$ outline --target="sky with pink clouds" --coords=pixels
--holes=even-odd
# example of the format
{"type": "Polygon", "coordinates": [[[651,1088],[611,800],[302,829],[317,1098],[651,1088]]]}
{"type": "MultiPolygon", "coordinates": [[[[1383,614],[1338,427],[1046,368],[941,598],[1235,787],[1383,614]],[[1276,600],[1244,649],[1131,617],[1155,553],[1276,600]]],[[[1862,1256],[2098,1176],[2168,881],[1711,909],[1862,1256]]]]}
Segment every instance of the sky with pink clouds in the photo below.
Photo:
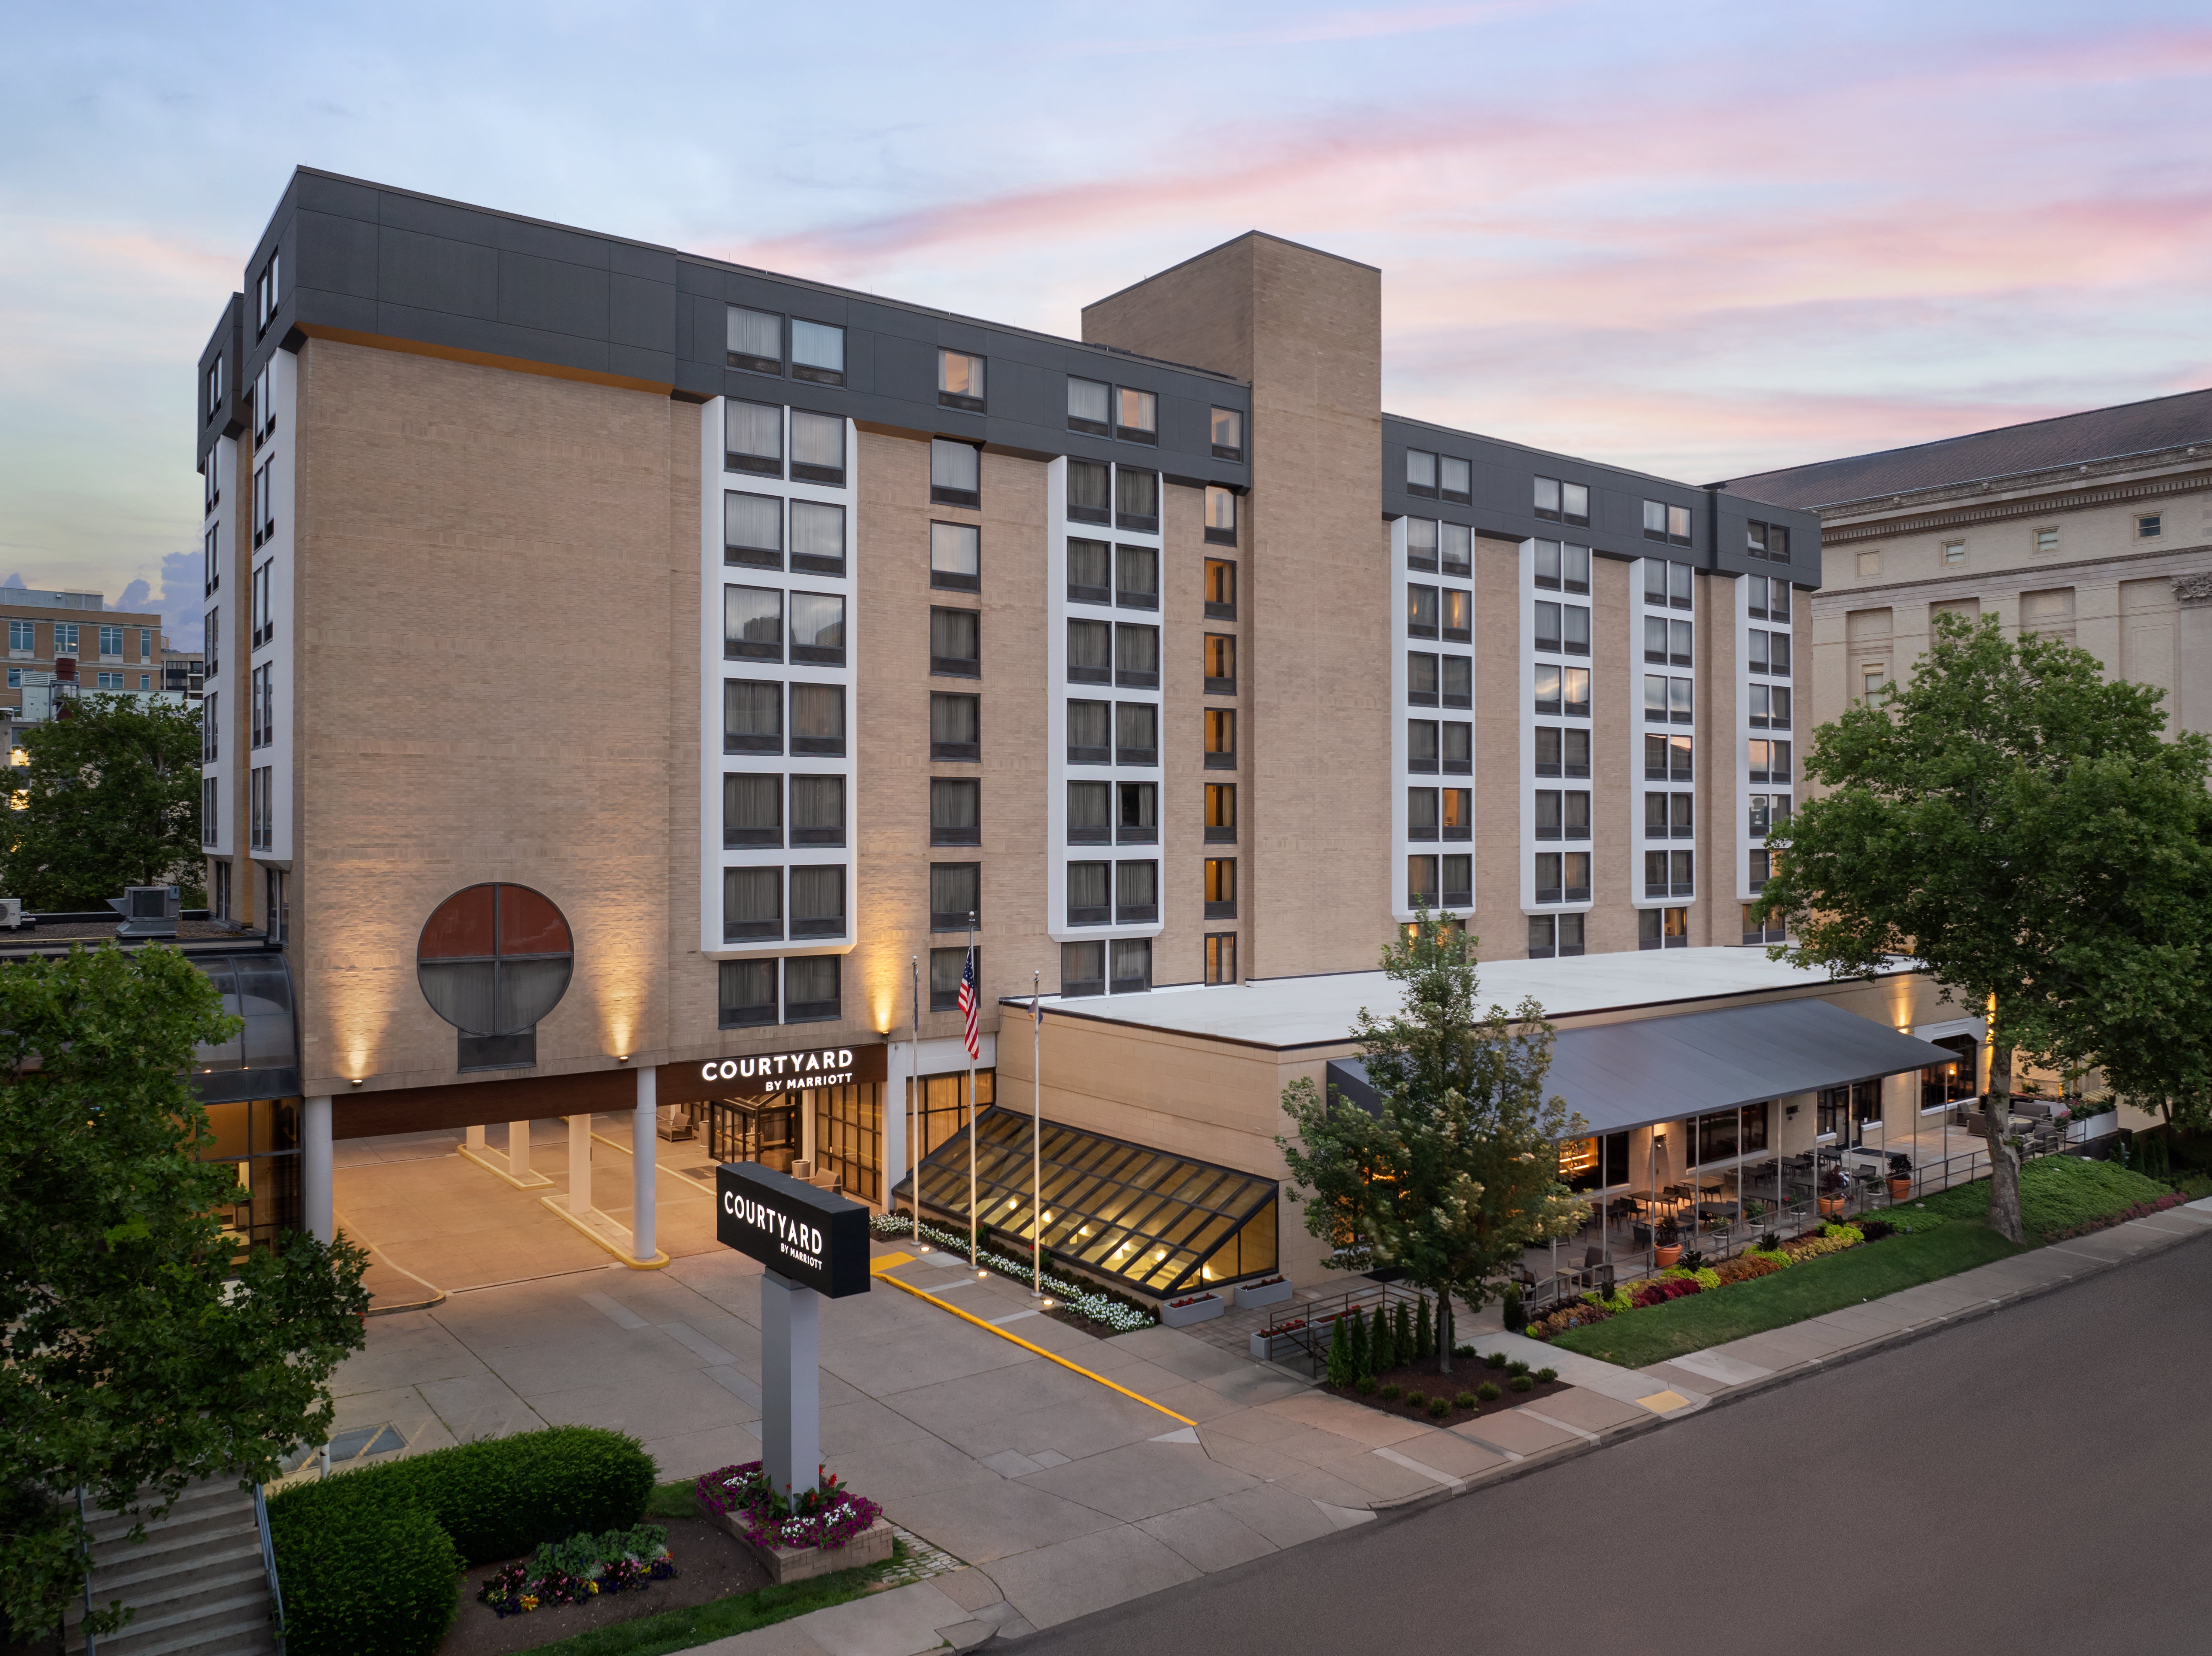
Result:
{"type": "Polygon", "coordinates": [[[1631,0],[1487,0],[1463,5],[983,4],[969,8],[631,3],[234,4],[216,15],[164,4],[15,5],[0,71],[0,579],[154,596],[187,641],[198,632],[191,379],[198,354],[295,164],[331,170],[1069,335],[1082,304],[1253,227],[1381,266],[1388,409],[1698,482],[2212,385],[2212,18],[2200,3],[1660,4],[1631,0]]]}

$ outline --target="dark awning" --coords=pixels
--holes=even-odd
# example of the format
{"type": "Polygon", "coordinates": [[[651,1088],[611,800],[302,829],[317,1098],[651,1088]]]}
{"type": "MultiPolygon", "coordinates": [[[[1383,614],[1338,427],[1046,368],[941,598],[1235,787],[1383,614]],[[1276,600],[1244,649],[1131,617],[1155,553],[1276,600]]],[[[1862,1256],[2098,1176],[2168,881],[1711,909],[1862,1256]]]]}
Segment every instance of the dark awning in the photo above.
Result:
{"type": "Polygon", "coordinates": [[[1595,1133],[1681,1119],[1698,1113],[1891,1075],[1953,1061],[1956,1055],[1819,998],[1808,998],[1726,1010],[1561,1029],[1545,1089],[1558,1095],[1595,1133]]]}

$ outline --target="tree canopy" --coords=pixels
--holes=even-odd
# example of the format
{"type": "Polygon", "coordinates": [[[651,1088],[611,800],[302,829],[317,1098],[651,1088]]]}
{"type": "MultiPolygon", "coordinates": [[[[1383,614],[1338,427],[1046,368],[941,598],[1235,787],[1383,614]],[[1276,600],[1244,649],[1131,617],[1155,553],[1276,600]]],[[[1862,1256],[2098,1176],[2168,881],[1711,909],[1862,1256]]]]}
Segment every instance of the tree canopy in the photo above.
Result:
{"type": "Polygon", "coordinates": [[[111,694],[84,696],[70,706],[69,717],[31,727],[21,738],[28,765],[11,768],[9,785],[15,796],[0,853],[0,895],[19,896],[30,909],[66,912],[100,908],[130,885],[198,884],[197,865],[201,854],[201,729],[199,709],[111,694]]]}
{"type": "MultiPolygon", "coordinates": [[[[1382,1019],[1363,1008],[1353,1028],[1380,1105],[1371,1113],[1303,1077],[1284,1089],[1283,1107],[1296,1125],[1296,1137],[1278,1138],[1292,1177],[1290,1198],[1303,1204],[1307,1230],[1332,1246],[1331,1265],[1356,1271],[1395,1265],[1448,1307],[1451,1295],[1478,1308],[1494,1290],[1494,1279],[1529,1247],[1575,1232],[1588,1215],[1558,1178],[1557,1141],[1582,1125],[1542,1089],[1554,1034],[1534,1001],[1481,1011],[1473,940],[1460,928],[1423,910],[1413,925],[1382,955],[1382,969],[1403,994],[1400,1009],[1382,1019]]],[[[1439,1367],[1449,1373],[1451,1340],[1438,1338],[1439,1367]]]]}
{"type": "Polygon", "coordinates": [[[337,1362],[362,1344],[362,1251],[299,1234],[278,1251],[240,1253],[219,1210],[242,1196],[228,1164],[197,1159],[215,1138],[185,1077],[197,1045],[236,1030],[210,980],[173,949],[100,949],[0,964],[0,1617],[24,1637],[57,1625],[64,1602],[82,1589],[75,1489],[95,1506],[124,1512],[148,1497],[164,1503],[191,1480],[230,1471],[266,1480],[287,1447],[326,1436],[332,1413],[326,1383],[337,1362]]]}
{"type": "Polygon", "coordinates": [[[1943,615],[1909,686],[1879,705],[1857,705],[1815,732],[1804,772],[1826,789],[1770,836],[1777,866],[1759,900],[1764,916],[1785,916],[1795,942],[1770,953],[1850,974],[1869,974],[1892,955],[1917,957],[1953,1000],[1991,1017],[1992,1226],[2018,1241],[2017,1145],[2004,1136],[2014,1052],[2062,1067],[2100,1066],[2118,1091],[2201,1099],[2212,1089],[2212,1033],[2203,1013],[2212,977],[2212,801],[2206,785],[2212,749],[2198,733],[2164,740],[2160,690],[2106,676],[2087,651],[2031,633],[2008,640],[1993,616],[1975,623],[1943,615]]]}

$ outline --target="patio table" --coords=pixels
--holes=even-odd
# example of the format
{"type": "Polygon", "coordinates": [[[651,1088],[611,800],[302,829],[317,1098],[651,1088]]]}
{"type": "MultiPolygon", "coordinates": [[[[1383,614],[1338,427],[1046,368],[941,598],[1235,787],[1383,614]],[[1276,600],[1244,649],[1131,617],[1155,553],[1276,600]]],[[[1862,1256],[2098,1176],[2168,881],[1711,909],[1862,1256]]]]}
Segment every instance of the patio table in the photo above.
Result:
{"type": "Polygon", "coordinates": [[[1734,1201],[1700,1202],[1698,1205],[1698,1213],[1700,1219],[1714,1217],[1725,1217],[1732,1220],[1738,1215],[1739,1204],[1734,1201]]]}

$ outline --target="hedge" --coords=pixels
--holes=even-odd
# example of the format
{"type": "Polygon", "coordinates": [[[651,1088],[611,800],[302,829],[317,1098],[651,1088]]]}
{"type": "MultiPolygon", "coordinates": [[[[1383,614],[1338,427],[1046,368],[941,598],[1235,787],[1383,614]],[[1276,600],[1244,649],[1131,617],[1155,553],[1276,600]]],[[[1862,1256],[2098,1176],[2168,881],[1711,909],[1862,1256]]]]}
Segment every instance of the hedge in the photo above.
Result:
{"type": "Polygon", "coordinates": [[[653,1486],[655,1465],[635,1437],[595,1427],[562,1427],[457,1446],[283,1490],[268,1503],[292,1656],[421,1656],[434,1648],[454,1615],[460,1568],[520,1556],[579,1532],[629,1528],[641,1518],[653,1486]]]}

